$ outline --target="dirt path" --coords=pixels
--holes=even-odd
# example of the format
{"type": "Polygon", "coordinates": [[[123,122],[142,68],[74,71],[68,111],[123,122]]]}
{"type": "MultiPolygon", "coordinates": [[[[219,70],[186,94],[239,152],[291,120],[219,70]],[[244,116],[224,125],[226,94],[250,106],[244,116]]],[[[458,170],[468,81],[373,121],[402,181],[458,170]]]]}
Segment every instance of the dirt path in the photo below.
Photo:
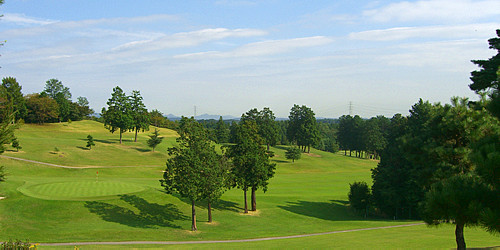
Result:
{"type": "Polygon", "coordinates": [[[190,244],[199,244],[222,243],[231,243],[248,242],[263,241],[272,240],[287,239],[307,237],[340,233],[344,233],[362,231],[385,229],[405,227],[421,225],[426,223],[413,223],[415,224],[410,224],[390,226],[369,228],[355,229],[335,231],[320,233],[307,234],[287,236],[274,237],[258,238],[252,239],[230,240],[223,240],[201,241],[135,241],[113,242],[80,242],[58,243],[40,243],[39,246],[72,246],[95,245],[143,245],[147,244],[154,245],[167,245],[190,244]]]}
{"type": "Polygon", "coordinates": [[[99,168],[114,168],[125,167],[129,168],[134,167],[158,167],[155,165],[156,166],[149,165],[151,166],[84,166],[80,167],[68,166],[59,165],[55,164],[42,162],[31,160],[15,157],[0,155],[0,157],[5,158],[22,161],[33,163],[37,164],[44,165],[61,168],[74,169],[80,169],[99,168]]]}

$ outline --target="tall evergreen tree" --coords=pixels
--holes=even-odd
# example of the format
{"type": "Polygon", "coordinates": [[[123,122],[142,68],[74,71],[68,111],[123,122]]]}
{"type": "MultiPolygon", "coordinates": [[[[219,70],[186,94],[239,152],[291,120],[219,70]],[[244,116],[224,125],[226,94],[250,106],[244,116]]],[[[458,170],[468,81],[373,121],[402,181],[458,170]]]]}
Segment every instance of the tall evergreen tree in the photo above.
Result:
{"type": "Polygon", "coordinates": [[[128,130],[134,128],[134,122],[132,114],[129,100],[121,88],[117,86],[118,87],[113,88],[113,92],[111,98],[107,101],[108,109],[103,108],[101,113],[104,121],[104,126],[112,133],[118,130],[120,135],[120,145],[122,142],[122,134],[128,130]]]}
{"type": "Polygon", "coordinates": [[[27,110],[25,100],[23,95],[21,91],[23,89],[14,77],[7,77],[2,79],[2,84],[0,88],[0,96],[2,104],[4,110],[2,112],[2,116],[13,113],[16,120],[23,118],[27,115],[27,110]]]}
{"type": "Polygon", "coordinates": [[[487,60],[472,60],[472,62],[478,66],[480,70],[471,72],[471,78],[472,82],[469,86],[471,90],[475,91],[477,93],[485,92],[489,93],[491,98],[491,102],[489,103],[488,108],[496,117],[500,119],[500,78],[498,73],[497,73],[500,69],[500,29],[496,30],[497,37],[492,38],[488,40],[489,48],[497,51],[497,54],[487,60]]]}
{"type": "Polygon", "coordinates": [[[216,125],[215,132],[215,136],[217,140],[217,143],[225,143],[229,142],[229,128],[227,124],[224,121],[221,115],[216,125]]]}
{"type": "Polygon", "coordinates": [[[147,143],[150,148],[151,146],[153,153],[155,150],[156,146],[160,144],[164,138],[159,136],[159,131],[156,127],[155,130],[152,135],[149,135],[150,139],[148,139],[147,143]]]}
{"type": "Polygon", "coordinates": [[[133,122],[133,129],[135,132],[135,137],[134,142],[137,142],[137,135],[139,130],[146,131],[144,130],[149,130],[150,118],[150,117],[146,108],[143,102],[143,99],[139,91],[132,91],[132,95],[130,97],[130,105],[133,122]]]}

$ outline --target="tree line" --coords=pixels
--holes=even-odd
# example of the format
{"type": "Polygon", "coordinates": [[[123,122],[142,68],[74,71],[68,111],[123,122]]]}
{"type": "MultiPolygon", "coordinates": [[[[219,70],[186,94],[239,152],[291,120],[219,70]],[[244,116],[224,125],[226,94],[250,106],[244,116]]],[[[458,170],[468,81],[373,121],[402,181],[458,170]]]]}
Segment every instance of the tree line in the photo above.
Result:
{"type": "Polygon", "coordinates": [[[76,103],[71,100],[72,95],[68,87],[65,87],[62,82],[56,79],[50,79],[46,81],[45,87],[43,92],[24,95],[22,92],[22,87],[14,77],[6,77],[2,79],[2,84],[0,87],[0,116],[4,118],[13,113],[15,121],[42,124],[48,122],[59,122],[76,121],[89,118],[93,111],[89,106],[89,103],[86,97],[78,96],[76,103]]]}

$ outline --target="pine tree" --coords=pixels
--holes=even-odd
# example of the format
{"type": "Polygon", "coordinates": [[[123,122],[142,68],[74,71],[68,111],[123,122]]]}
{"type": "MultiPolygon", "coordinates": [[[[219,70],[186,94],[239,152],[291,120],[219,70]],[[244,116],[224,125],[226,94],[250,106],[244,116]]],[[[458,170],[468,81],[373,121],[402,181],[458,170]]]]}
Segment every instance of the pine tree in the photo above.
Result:
{"type": "Polygon", "coordinates": [[[88,135],[87,138],[87,143],[86,147],[90,148],[88,149],[91,150],[91,147],[94,146],[95,146],[95,144],[93,140],[93,137],[90,135],[88,135]]]}
{"type": "Polygon", "coordinates": [[[161,143],[163,139],[163,137],[159,137],[159,131],[156,127],[155,130],[152,135],[149,135],[150,138],[147,142],[148,146],[152,148],[153,152],[155,151],[155,147],[161,143]]]}

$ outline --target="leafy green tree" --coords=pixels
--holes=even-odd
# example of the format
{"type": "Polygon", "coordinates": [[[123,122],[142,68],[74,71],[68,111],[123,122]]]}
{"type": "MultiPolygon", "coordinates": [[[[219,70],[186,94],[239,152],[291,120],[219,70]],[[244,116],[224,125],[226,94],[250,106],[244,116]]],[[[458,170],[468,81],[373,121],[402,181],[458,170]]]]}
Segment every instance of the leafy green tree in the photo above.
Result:
{"type": "Polygon", "coordinates": [[[273,146],[277,144],[279,134],[278,132],[278,128],[277,124],[275,120],[276,118],[273,112],[267,107],[266,107],[259,111],[259,115],[257,121],[259,128],[259,133],[263,139],[268,151],[270,150],[270,146],[273,146]]]}
{"type": "Polygon", "coordinates": [[[244,191],[245,213],[248,213],[247,194],[248,189],[251,188],[252,194],[252,211],[256,211],[256,197],[255,193],[258,188],[262,188],[264,192],[267,191],[268,181],[274,176],[275,164],[269,162],[269,155],[265,148],[261,147],[262,139],[258,133],[258,128],[256,122],[253,120],[245,120],[235,127],[235,144],[228,147],[227,154],[232,161],[233,164],[232,173],[234,180],[236,186],[244,191]]]}
{"type": "Polygon", "coordinates": [[[262,137],[263,141],[267,146],[267,150],[269,151],[271,146],[275,146],[278,139],[278,127],[276,123],[274,114],[267,106],[260,111],[255,108],[250,110],[241,116],[240,121],[244,122],[249,120],[253,120],[257,124],[258,130],[258,134],[262,137]]]}
{"type": "Polygon", "coordinates": [[[294,163],[294,161],[300,159],[301,157],[301,150],[297,147],[289,147],[285,153],[285,157],[290,160],[292,160],[292,163],[294,163]]]}
{"type": "Polygon", "coordinates": [[[179,131],[179,136],[177,139],[178,145],[168,149],[169,154],[171,158],[167,160],[167,167],[164,173],[163,178],[160,182],[165,189],[167,193],[177,192],[183,197],[187,198],[191,201],[192,209],[192,225],[191,230],[197,231],[196,220],[195,201],[199,201],[208,198],[207,187],[212,187],[210,182],[213,176],[212,169],[217,168],[220,159],[217,154],[214,147],[208,138],[207,131],[193,118],[189,118],[183,117],[180,122],[179,131]]]}
{"type": "Polygon", "coordinates": [[[215,134],[217,141],[217,143],[227,143],[229,140],[229,128],[227,124],[224,121],[222,117],[223,116],[220,116],[215,129],[215,134]]]}
{"type": "Polygon", "coordinates": [[[497,51],[497,54],[487,60],[472,60],[472,62],[478,66],[481,70],[471,72],[471,79],[473,83],[469,85],[470,89],[478,93],[484,92],[489,92],[490,98],[491,96],[491,101],[488,107],[490,111],[498,118],[500,119],[500,80],[498,72],[500,68],[500,29],[496,30],[497,37],[488,40],[489,44],[489,48],[497,51]]]}
{"type": "Polygon", "coordinates": [[[10,114],[4,119],[0,122],[0,154],[4,152],[6,150],[5,149],[4,145],[8,144],[12,144],[11,143],[15,137],[14,135],[14,131],[16,127],[14,123],[14,114],[10,114]]]}
{"type": "Polygon", "coordinates": [[[92,146],[95,146],[95,144],[92,136],[89,134],[87,137],[87,142],[86,147],[90,148],[88,149],[91,150],[92,146]]]}
{"type": "Polygon", "coordinates": [[[22,149],[22,145],[21,147],[20,144],[16,137],[14,137],[12,141],[12,147],[16,149],[16,152],[19,152],[20,149],[22,149]]]}
{"type": "Polygon", "coordinates": [[[95,111],[90,108],[88,99],[85,97],[84,97],[81,96],[77,98],[77,102],[76,102],[79,115],[80,115],[80,119],[91,117],[89,116],[94,113],[94,112],[95,111]]]}
{"type": "Polygon", "coordinates": [[[51,98],[55,100],[58,98],[58,94],[62,99],[69,100],[70,100],[72,96],[68,87],[65,87],[62,83],[62,82],[57,79],[50,79],[46,81],[46,84],[44,90],[41,94],[46,95],[51,98]]]}
{"type": "Polygon", "coordinates": [[[422,215],[425,222],[430,225],[436,225],[442,223],[448,223],[453,222],[456,226],[455,232],[457,249],[466,249],[466,245],[464,235],[464,226],[473,226],[479,224],[479,220],[482,209],[482,204],[484,194],[488,192],[487,188],[475,177],[470,175],[459,174],[439,182],[434,183],[428,193],[426,193],[424,207],[422,215]]]}
{"type": "Polygon", "coordinates": [[[44,123],[52,120],[56,120],[58,116],[58,112],[59,108],[57,103],[54,99],[47,97],[43,97],[39,94],[30,94],[25,97],[27,110],[28,110],[27,115],[25,120],[28,122],[35,123],[44,124],[44,123]]]}
{"type": "Polygon", "coordinates": [[[344,115],[339,118],[339,126],[337,134],[337,137],[339,144],[340,149],[344,150],[344,155],[347,155],[347,150],[351,151],[351,149],[353,149],[354,140],[353,121],[353,117],[349,115],[344,115]]]}
{"type": "Polygon", "coordinates": [[[130,97],[130,103],[131,111],[133,122],[133,128],[135,131],[135,137],[134,142],[137,142],[137,135],[139,130],[146,131],[144,130],[149,130],[150,118],[150,117],[146,108],[143,102],[143,99],[139,91],[133,91],[131,96],[130,97]]]}
{"type": "Polygon", "coordinates": [[[2,79],[2,84],[0,88],[0,96],[2,104],[4,110],[2,116],[9,114],[14,113],[16,121],[25,117],[27,113],[26,103],[23,95],[21,91],[23,89],[14,77],[7,77],[2,79]]]}
{"type": "Polygon", "coordinates": [[[159,145],[162,141],[163,139],[164,138],[159,136],[159,131],[156,127],[155,130],[152,135],[149,135],[150,139],[148,139],[147,143],[149,147],[151,147],[153,151],[154,152],[157,145],[159,145]]]}
{"type": "Polygon", "coordinates": [[[118,130],[120,135],[120,145],[122,142],[122,134],[128,130],[134,128],[134,122],[129,100],[121,88],[117,86],[118,87],[113,88],[113,92],[111,98],[107,101],[108,109],[102,108],[102,117],[104,121],[104,126],[112,133],[118,130]]]}
{"type": "Polygon", "coordinates": [[[310,147],[318,143],[319,139],[319,132],[314,112],[310,108],[305,105],[301,106],[294,104],[290,111],[288,129],[287,128],[288,140],[295,141],[298,146],[303,148],[304,153],[307,147],[307,152],[310,152],[310,147]]]}
{"type": "Polygon", "coordinates": [[[161,112],[159,110],[155,109],[150,112],[149,113],[151,126],[152,125],[156,127],[164,127],[165,122],[165,118],[161,112]]]}
{"type": "Polygon", "coordinates": [[[370,189],[367,183],[365,182],[355,182],[351,184],[350,185],[350,190],[348,194],[349,204],[350,202],[351,207],[357,210],[365,211],[365,216],[366,218],[368,208],[370,204],[371,196],[370,189]]]}

